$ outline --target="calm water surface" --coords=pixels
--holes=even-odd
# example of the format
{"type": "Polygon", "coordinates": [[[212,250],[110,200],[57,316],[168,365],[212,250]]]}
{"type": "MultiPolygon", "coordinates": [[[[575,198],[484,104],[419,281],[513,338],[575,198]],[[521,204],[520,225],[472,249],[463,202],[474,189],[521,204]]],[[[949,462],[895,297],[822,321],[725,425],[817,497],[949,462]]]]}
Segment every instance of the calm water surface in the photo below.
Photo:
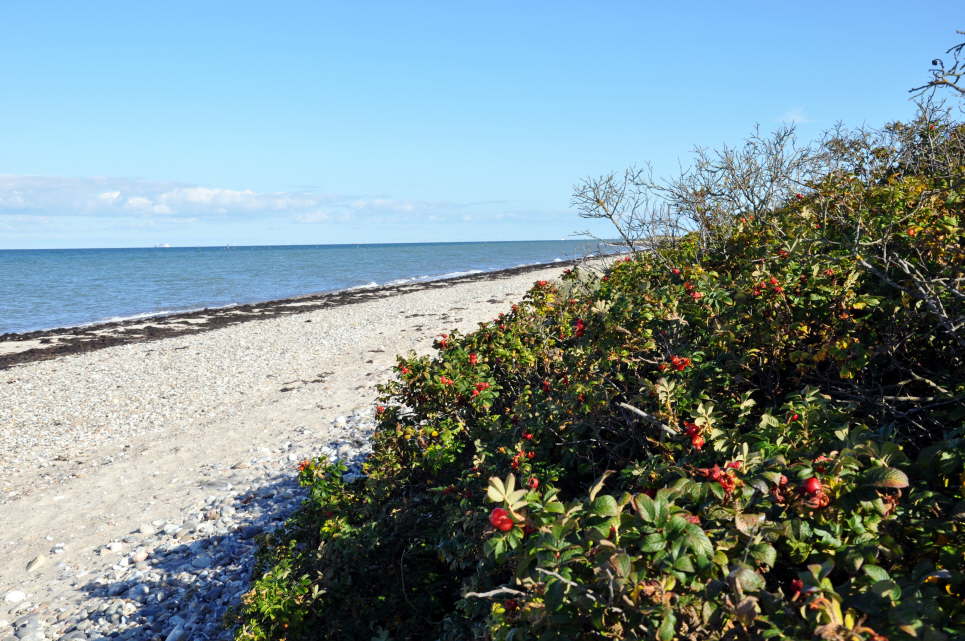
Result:
{"type": "Polygon", "coordinates": [[[571,240],[468,243],[433,243],[110,249],[46,250],[0,250],[0,333],[19,332],[274,299],[349,288],[426,280],[530,264],[572,259],[613,249],[594,241],[571,240]]]}

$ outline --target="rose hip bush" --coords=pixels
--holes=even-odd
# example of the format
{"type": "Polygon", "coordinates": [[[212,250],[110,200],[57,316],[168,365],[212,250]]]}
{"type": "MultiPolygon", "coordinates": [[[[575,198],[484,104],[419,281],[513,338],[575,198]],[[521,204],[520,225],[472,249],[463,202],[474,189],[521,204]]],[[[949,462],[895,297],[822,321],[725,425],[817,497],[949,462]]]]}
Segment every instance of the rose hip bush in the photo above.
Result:
{"type": "Polygon", "coordinates": [[[303,463],[298,474],[312,495],[285,531],[266,541],[259,576],[238,613],[238,639],[711,639],[951,640],[965,630],[965,462],[962,265],[962,127],[952,122],[913,122],[893,148],[855,149],[768,216],[735,216],[714,248],[700,247],[697,233],[614,263],[602,274],[574,268],[556,282],[539,281],[519,304],[469,335],[451,334],[437,340],[435,355],[400,357],[396,378],[381,390],[373,452],[362,479],[343,481],[344,469],[321,460],[303,463]],[[923,139],[945,164],[911,162],[923,139]],[[858,172],[864,153],[878,159],[879,173],[858,172]]]}

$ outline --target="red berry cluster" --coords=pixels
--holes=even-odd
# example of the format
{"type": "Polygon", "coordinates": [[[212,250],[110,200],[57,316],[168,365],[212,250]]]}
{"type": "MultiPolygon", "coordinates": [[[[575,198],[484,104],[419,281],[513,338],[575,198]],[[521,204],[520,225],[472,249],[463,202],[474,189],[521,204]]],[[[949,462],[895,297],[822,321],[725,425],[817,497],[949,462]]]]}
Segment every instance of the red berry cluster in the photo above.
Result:
{"type": "Polygon", "coordinates": [[[520,462],[524,457],[529,459],[533,459],[536,455],[535,451],[528,451],[521,450],[516,453],[513,458],[510,464],[511,468],[515,470],[519,468],[520,462]]]}
{"type": "Polygon", "coordinates": [[[479,382],[475,384],[475,385],[471,395],[474,398],[478,396],[481,392],[487,389],[492,385],[486,382],[479,382]]]}
{"type": "Polygon", "coordinates": [[[695,422],[684,421],[684,433],[690,438],[692,446],[699,451],[705,444],[705,440],[700,433],[700,428],[695,422]]]}
{"type": "Polygon", "coordinates": [[[585,323],[583,319],[579,318],[575,321],[574,328],[574,337],[580,337],[584,335],[585,329],[585,323]]]}
{"type": "Polygon", "coordinates": [[[779,281],[776,277],[772,277],[767,281],[761,281],[753,286],[751,293],[754,297],[759,296],[770,286],[774,293],[779,294],[783,293],[784,290],[779,281]]]}
{"type": "Polygon", "coordinates": [[[688,281],[684,283],[684,288],[687,292],[690,297],[695,301],[700,300],[704,295],[704,294],[696,290],[696,286],[691,282],[688,281]]]}
{"type": "Polygon", "coordinates": [[[737,486],[739,481],[734,471],[740,467],[740,461],[728,462],[722,470],[716,463],[712,468],[701,468],[696,471],[706,478],[712,481],[716,481],[728,496],[737,486]]]}

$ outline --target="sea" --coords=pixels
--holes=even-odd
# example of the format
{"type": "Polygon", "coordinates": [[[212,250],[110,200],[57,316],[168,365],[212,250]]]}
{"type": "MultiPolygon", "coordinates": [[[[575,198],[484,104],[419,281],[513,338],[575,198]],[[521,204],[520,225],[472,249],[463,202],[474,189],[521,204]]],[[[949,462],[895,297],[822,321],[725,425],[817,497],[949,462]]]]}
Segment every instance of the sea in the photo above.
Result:
{"type": "Polygon", "coordinates": [[[181,312],[358,288],[427,281],[527,265],[564,261],[616,251],[612,245],[594,240],[561,240],[557,241],[534,241],[199,247],[164,247],[109,249],[0,250],[0,334],[14,333],[165,315],[181,312]]]}

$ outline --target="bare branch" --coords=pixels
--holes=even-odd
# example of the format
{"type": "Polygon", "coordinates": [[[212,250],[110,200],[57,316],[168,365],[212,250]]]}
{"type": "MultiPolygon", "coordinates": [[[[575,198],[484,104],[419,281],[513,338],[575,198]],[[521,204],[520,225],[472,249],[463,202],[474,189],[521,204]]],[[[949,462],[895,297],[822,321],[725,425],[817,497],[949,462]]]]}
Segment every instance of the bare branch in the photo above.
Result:
{"type": "MultiPolygon", "coordinates": [[[[919,96],[927,92],[933,92],[940,88],[950,88],[960,96],[965,96],[965,87],[958,85],[965,74],[965,62],[961,58],[965,48],[965,41],[949,48],[945,53],[952,55],[951,66],[946,67],[945,61],[939,58],[932,60],[932,67],[929,71],[933,78],[924,85],[912,88],[909,92],[919,96]]],[[[955,31],[960,35],[965,35],[965,31],[955,31]]]]}
{"type": "Polygon", "coordinates": [[[477,598],[488,598],[504,594],[508,594],[520,596],[526,596],[525,592],[506,587],[501,587],[489,591],[480,593],[474,592],[469,592],[464,595],[464,598],[474,597],[477,598]]]}
{"type": "Polygon", "coordinates": [[[653,425],[659,428],[665,433],[671,437],[675,437],[679,435],[677,431],[667,425],[652,415],[627,403],[619,402],[618,406],[629,411],[653,425]]]}

